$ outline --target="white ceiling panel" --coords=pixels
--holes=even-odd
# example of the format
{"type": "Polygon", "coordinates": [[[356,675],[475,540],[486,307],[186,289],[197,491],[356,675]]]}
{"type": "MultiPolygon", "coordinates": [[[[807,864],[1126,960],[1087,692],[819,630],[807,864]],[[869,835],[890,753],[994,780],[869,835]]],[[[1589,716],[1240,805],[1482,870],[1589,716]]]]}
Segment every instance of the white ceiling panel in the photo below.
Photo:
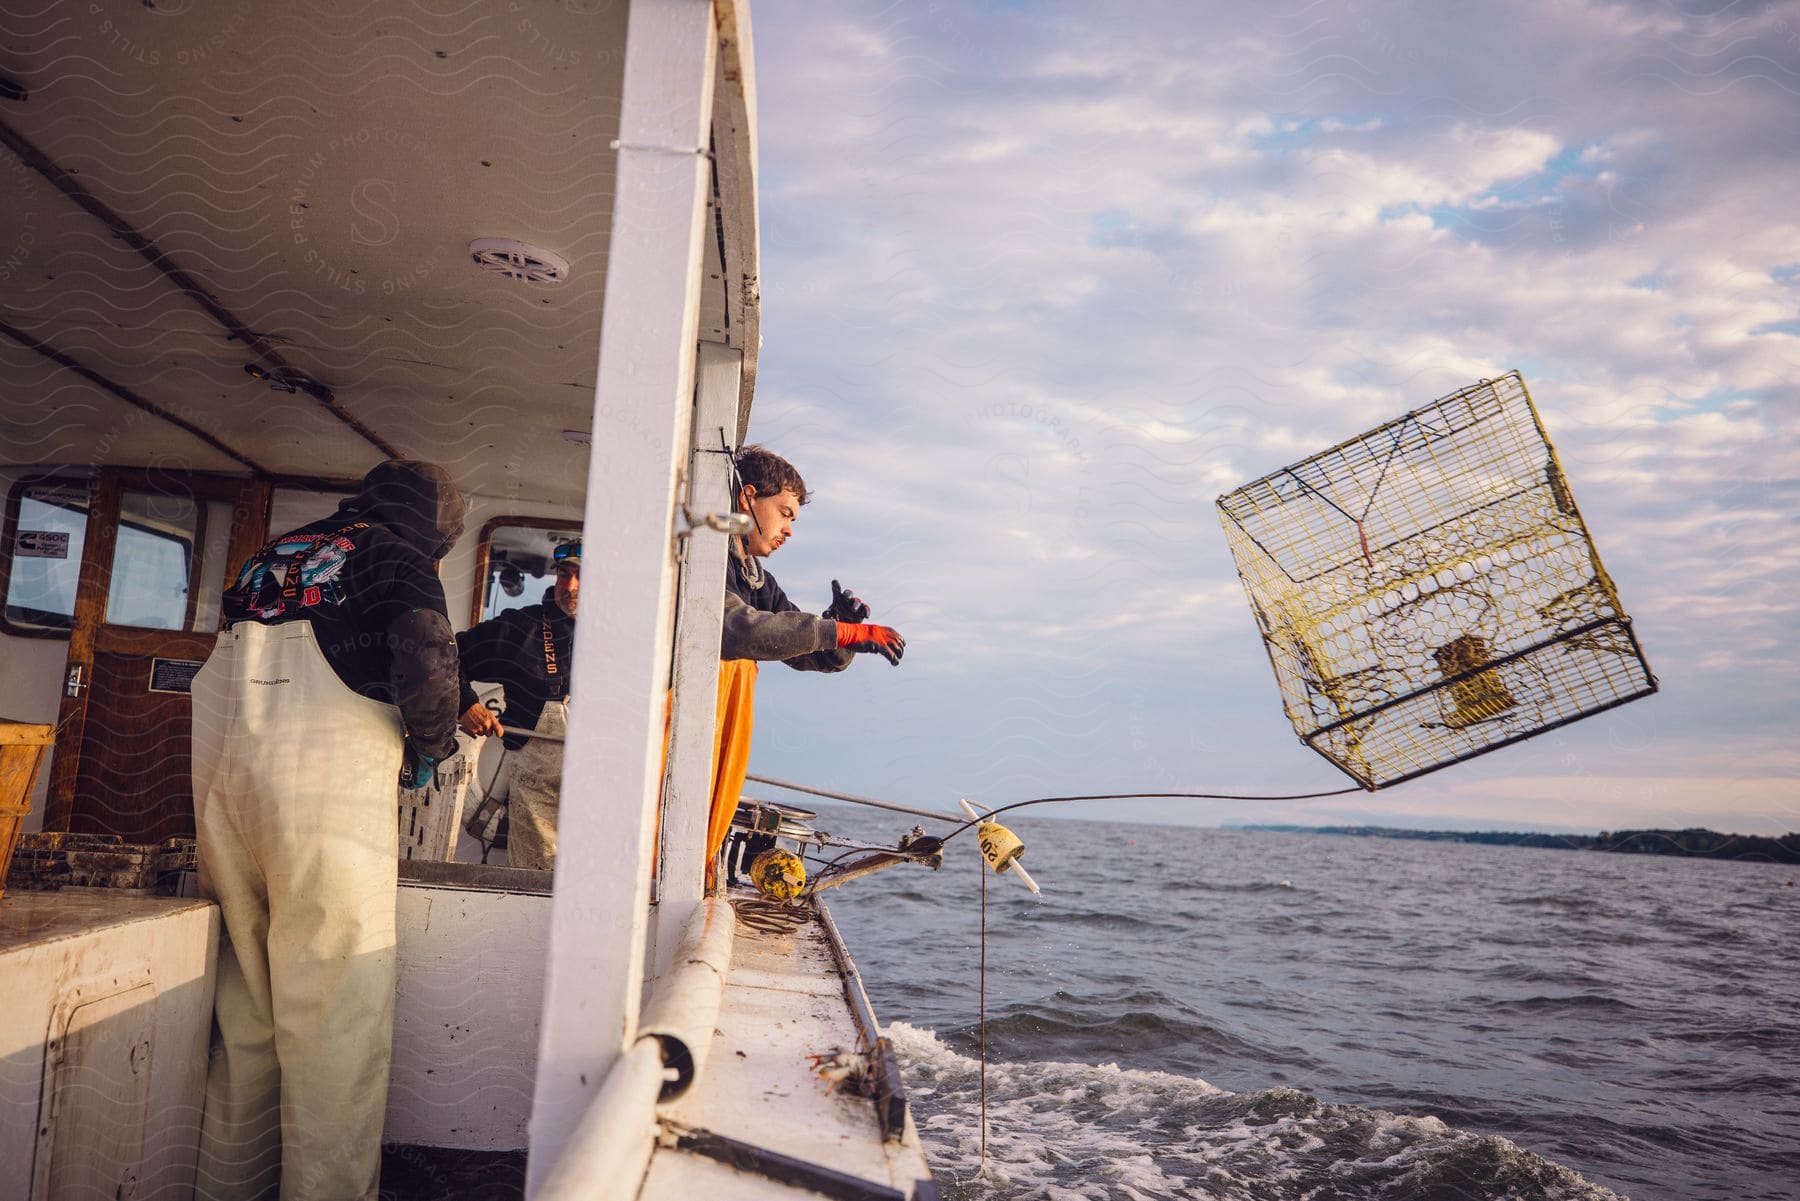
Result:
{"type": "MultiPolygon", "coordinates": [[[[296,369],[329,388],[341,408],[403,454],[444,462],[468,489],[526,500],[575,501],[585,482],[585,454],[562,431],[586,429],[591,411],[612,196],[624,3],[198,5],[180,0],[107,0],[0,15],[0,69],[29,89],[26,101],[0,104],[0,119],[137,232],[296,369]],[[477,237],[519,238],[568,260],[567,282],[543,286],[507,279],[474,266],[467,245],[477,237]]],[[[0,150],[0,318],[157,405],[173,410],[275,473],[357,475],[382,454],[303,391],[280,392],[244,373],[245,363],[270,364],[40,172],[0,150]]],[[[0,381],[0,431],[14,460],[38,404],[16,370],[0,381]]],[[[88,459],[131,462],[137,444],[84,447],[88,459]]],[[[33,357],[0,337],[9,366],[33,357]]]]}
{"type": "Polygon", "coordinates": [[[108,460],[113,447],[126,442],[135,448],[132,461],[186,470],[243,473],[242,464],[178,427],[142,411],[71,372],[5,338],[0,338],[0,377],[4,378],[5,404],[0,407],[0,464],[88,467],[108,460]]]}

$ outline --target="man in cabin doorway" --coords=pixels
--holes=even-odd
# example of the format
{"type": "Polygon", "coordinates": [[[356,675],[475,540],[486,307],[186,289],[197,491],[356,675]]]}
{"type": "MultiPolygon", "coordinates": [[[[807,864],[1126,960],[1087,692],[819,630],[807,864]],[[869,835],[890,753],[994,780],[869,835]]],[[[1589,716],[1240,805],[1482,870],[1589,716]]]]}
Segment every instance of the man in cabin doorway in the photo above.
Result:
{"type": "Polygon", "coordinates": [[[219,957],[215,1037],[202,1130],[196,1196],[206,1201],[236,1201],[279,1196],[285,1201],[347,1201],[375,1197],[389,1073],[395,985],[396,787],[429,784],[437,761],[453,751],[457,709],[457,653],[436,568],[462,531],[463,503],[445,471],[431,464],[394,460],[377,465],[332,516],[277,538],[252,557],[223,597],[221,634],[193,685],[193,771],[200,893],[220,902],[225,930],[219,957]]]}
{"type": "Polygon", "coordinates": [[[519,734],[504,735],[504,746],[513,759],[508,796],[508,866],[547,870],[554,867],[560,796],[562,755],[575,624],[578,602],[582,546],[579,540],[558,546],[553,553],[556,580],[542,603],[504,612],[458,635],[462,729],[473,737],[503,734],[500,719],[476,698],[471,681],[496,682],[504,687],[506,723],[516,729],[532,729],[558,738],[531,739],[519,734]]]}
{"type": "Polygon", "coordinates": [[[735,459],[735,509],[751,518],[750,533],[730,540],[722,637],[718,739],[707,847],[707,876],[712,883],[715,858],[730,827],[747,770],[753,719],[753,696],[759,661],[781,661],[799,671],[838,672],[848,667],[856,653],[875,653],[898,665],[906,646],[903,638],[893,628],[868,623],[869,607],[833,581],[833,600],[820,617],[800,611],[761,564],[793,535],[793,522],[810,497],[802,477],[788,461],[758,445],[742,449],[735,459]]]}

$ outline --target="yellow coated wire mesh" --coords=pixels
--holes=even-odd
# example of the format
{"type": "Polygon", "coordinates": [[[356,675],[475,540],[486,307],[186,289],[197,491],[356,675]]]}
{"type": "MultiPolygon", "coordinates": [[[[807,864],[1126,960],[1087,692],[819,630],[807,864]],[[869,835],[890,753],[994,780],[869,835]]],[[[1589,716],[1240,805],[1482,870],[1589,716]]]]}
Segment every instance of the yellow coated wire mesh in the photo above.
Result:
{"type": "Polygon", "coordinates": [[[1304,741],[1370,790],[1405,780],[1652,693],[1658,688],[1519,373],[1469,387],[1219,498],[1221,521],[1271,660],[1289,719],[1304,741]]]}

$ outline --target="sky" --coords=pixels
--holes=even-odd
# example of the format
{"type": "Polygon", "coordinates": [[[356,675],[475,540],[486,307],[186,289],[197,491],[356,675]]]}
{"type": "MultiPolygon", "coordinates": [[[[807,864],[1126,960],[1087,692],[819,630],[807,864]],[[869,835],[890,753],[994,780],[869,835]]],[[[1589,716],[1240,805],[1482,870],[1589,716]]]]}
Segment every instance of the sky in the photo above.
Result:
{"type": "Polygon", "coordinates": [[[1213,505],[1220,494],[1480,379],[1521,370],[1662,689],[1658,695],[1390,789],[1305,802],[1088,802],[1067,815],[1138,821],[1342,823],[1583,831],[1696,826],[1771,836],[1799,829],[1800,369],[1800,3],[1211,3],[759,3],[753,9],[759,115],[763,346],[749,436],[792,459],[815,494],[769,568],[801,607],[820,610],[839,578],[909,641],[900,667],[868,657],[835,678],[763,668],[752,772],[937,808],[1073,793],[1194,790],[1264,795],[1324,791],[1351,784],[1291,728],[1213,505]]]}

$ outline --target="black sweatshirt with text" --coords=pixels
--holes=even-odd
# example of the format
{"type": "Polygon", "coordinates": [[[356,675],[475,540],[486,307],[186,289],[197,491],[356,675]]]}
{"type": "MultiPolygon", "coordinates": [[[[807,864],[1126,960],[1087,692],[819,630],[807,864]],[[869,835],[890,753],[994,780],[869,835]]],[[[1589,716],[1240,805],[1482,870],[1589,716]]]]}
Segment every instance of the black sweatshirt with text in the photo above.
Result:
{"type": "MultiPolygon", "coordinates": [[[[471,681],[500,683],[505,689],[505,724],[524,729],[534,729],[546,704],[568,696],[575,622],[548,598],[544,603],[503,612],[457,635],[462,684],[459,704],[461,711],[478,702],[471,681]]],[[[504,741],[508,749],[518,749],[526,740],[523,736],[507,735],[504,741]]]]}

